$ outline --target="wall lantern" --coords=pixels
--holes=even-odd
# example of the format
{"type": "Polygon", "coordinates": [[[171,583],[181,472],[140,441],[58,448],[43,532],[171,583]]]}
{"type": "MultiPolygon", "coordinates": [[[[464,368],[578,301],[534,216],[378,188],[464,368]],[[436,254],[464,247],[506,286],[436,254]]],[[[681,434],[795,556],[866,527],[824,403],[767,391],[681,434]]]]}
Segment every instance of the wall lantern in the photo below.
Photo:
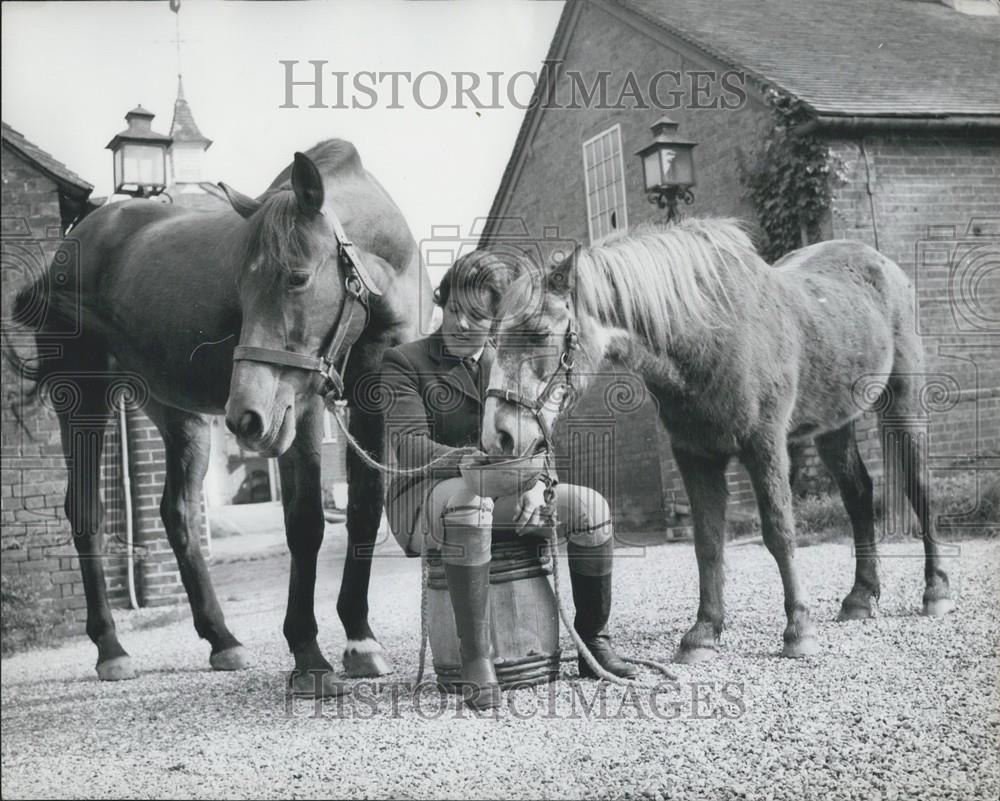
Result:
{"type": "Polygon", "coordinates": [[[114,192],[140,197],[152,197],[162,193],[166,185],[166,152],[172,142],[171,137],[154,132],[151,128],[151,122],[155,115],[140,105],[124,115],[129,127],[115,136],[106,147],[112,151],[114,171],[114,192]]]}
{"type": "Polygon", "coordinates": [[[691,189],[695,186],[695,175],[693,153],[696,143],[677,137],[678,123],[665,116],[650,127],[655,137],[653,142],[637,152],[642,164],[645,192],[649,201],[667,209],[667,223],[680,217],[677,208],[678,200],[690,205],[694,199],[691,189]]]}

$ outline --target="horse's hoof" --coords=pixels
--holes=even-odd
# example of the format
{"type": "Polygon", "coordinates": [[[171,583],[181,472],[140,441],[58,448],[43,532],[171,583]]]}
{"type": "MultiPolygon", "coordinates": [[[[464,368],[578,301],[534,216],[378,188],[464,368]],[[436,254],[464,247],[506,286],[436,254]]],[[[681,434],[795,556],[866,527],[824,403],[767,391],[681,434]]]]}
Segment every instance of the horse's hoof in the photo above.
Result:
{"type": "Polygon", "coordinates": [[[131,658],[127,655],[123,655],[98,663],[96,669],[100,681],[115,681],[130,680],[136,678],[137,673],[132,665],[131,658]]]}
{"type": "Polygon", "coordinates": [[[812,636],[804,636],[792,642],[786,642],[782,651],[782,657],[787,658],[807,658],[815,655],[819,652],[820,648],[818,640],[812,636]]]}
{"type": "Polygon", "coordinates": [[[674,657],[674,661],[681,664],[694,664],[713,660],[717,658],[719,654],[717,648],[700,646],[698,647],[686,648],[682,647],[678,648],[674,657]]]}
{"type": "Polygon", "coordinates": [[[953,600],[949,598],[941,598],[937,599],[925,600],[923,603],[923,615],[930,617],[941,617],[955,610],[955,604],[953,600]]]}
{"type": "Polygon", "coordinates": [[[384,651],[380,643],[372,638],[367,640],[353,640],[349,641],[343,653],[342,660],[346,675],[353,678],[362,678],[377,677],[390,674],[394,671],[392,666],[384,655],[384,651]]]}
{"type": "Polygon", "coordinates": [[[244,646],[237,645],[210,655],[210,664],[213,670],[222,671],[230,671],[243,670],[248,668],[250,664],[249,656],[244,646]]]}
{"type": "Polygon", "coordinates": [[[843,604],[837,617],[837,622],[842,622],[873,619],[877,617],[877,606],[875,600],[871,599],[870,605],[852,604],[851,605],[843,604]]]}
{"type": "Polygon", "coordinates": [[[350,689],[347,684],[339,680],[333,670],[323,670],[303,671],[293,670],[289,675],[289,692],[297,697],[320,698],[335,698],[349,693],[350,689]]]}

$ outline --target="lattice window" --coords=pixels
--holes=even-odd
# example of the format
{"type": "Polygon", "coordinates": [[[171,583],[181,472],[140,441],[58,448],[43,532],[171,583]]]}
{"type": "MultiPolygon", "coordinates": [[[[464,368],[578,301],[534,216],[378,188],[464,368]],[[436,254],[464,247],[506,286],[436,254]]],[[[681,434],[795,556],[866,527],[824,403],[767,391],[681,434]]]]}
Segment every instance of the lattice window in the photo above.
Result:
{"type": "Polygon", "coordinates": [[[615,231],[623,231],[628,229],[620,124],[610,128],[583,143],[583,155],[587,202],[588,226],[591,243],[597,242],[615,231]]]}

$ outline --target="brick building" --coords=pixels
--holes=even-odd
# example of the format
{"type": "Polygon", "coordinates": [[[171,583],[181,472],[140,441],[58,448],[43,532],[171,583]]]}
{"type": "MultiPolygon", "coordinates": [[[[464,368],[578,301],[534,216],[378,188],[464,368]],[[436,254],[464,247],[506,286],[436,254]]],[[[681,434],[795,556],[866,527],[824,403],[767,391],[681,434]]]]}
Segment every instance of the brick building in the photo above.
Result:
{"type": "MultiPolygon", "coordinates": [[[[1000,285],[1000,93],[1000,18],[993,0],[965,2],[771,0],[765,10],[753,0],[597,0],[566,4],[481,237],[483,246],[530,236],[541,242],[570,240],[590,243],[613,231],[661,218],[662,212],[646,200],[637,151],[651,141],[650,125],[667,113],[685,139],[696,142],[697,185],[687,214],[738,217],[754,225],[760,221],[745,185],[745,167],[754,165],[777,122],[767,98],[776,94],[799,101],[809,117],[795,135],[813,137],[828,152],[830,203],[813,239],[851,238],[869,243],[900,264],[915,281],[920,328],[928,354],[928,423],[932,471],[1000,469],[1000,285]],[[780,39],[771,22],[781,16],[780,39]]],[[[623,530],[655,533],[687,523],[685,495],[651,399],[630,398],[623,413],[608,402],[609,385],[637,382],[625,375],[597,383],[562,430],[565,436],[597,436],[615,457],[601,468],[574,466],[575,477],[611,492],[623,530]]],[[[874,420],[864,420],[862,450],[873,476],[882,474],[874,420]]],[[[824,476],[814,452],[809,448],[797,458],[801,487],[815,486],[824,476]]],[[[730,474],[735,513],[752,508],[752,497],[741,467],[730,474]]]]}

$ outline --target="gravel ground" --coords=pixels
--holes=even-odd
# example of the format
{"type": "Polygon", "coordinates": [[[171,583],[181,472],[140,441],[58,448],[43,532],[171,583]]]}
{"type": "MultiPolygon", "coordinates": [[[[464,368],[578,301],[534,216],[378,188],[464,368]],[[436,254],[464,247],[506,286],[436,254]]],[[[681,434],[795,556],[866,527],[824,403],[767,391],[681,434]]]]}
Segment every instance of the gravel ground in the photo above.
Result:
{"type": "MultiPolygon", "coordinates": [[[[1000,794],[997,633],[1000,541],[965,542],[947,567],[960,594],[958,613],[936,621],[918,615],[923,567],[915,544],[884,547],[882,617],[864,624],[832,622],[854,570],[850,545],[828,544],[799,549],[798,563],[818,621],[823,651],[813,660],[791,661],[778,658],[783,621],[780,584],[774,562],[759,544],[731,547],[728,552],[728,626],[723,657],[710,664],[673,666],[680,684],[631,690],[576,680],[576,666],[568,662],[558,685],[509,693],[498,715],[481,719],[431,690],[414,694],[397,686],[357,686],[354,701],[286,704],[283,679],[290,662],[280,634],[287,566],[283,556],[217,565],[214,571],[234,631],[252,651],[256,665],[240,675],[209,672],[207,645],[197,641],[186,613],[159,609],[117,614],[124,641],[141,673],[136,681],[101,685],[93,672],[94,651],[87,640],[23,654],[2,661],[2,789],[4,797],[304,797],[491,798],[506,797],[834,799],[913,798],[995,799],[1000,794]]],[[[690,545],[669,545],[620,556],[615,585],[617,641],[627,653],[666,661],[692,618],[697,598],[696,563],[690,545]]],[[[372,583],[372,621],[404,681],[414,676],[417,661],[419,567],[415,561],[378,559],[372,583]]],[[[324,550],[319,581],[320,631],[328,656],[336,660],[345,640],[334,610],[343,546],[335,540],[324,550]]],[[[642,673],[644,683],[658,682],[653,672],[642,673]]]]}

